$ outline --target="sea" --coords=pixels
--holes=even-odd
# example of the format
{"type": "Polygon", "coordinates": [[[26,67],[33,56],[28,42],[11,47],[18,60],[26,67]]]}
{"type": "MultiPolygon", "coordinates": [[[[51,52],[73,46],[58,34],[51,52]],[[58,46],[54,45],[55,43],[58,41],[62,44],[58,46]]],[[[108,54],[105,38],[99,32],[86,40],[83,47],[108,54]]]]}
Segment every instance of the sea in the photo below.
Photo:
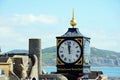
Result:
{"type": "MultiPolygon", "coordinates": [[[[109,77],[120,77],[120,67],[92,67],[91,70],[97,70],[95,71],[99,70],[97,71],[103,71],[103,74],[108,76],[109,77]]],[[[43,68],[44,71],[48,73],[48,74],[52,72],[56,72],[57,71],[56,67],[50,67],[48,68],[43,68]]],[[[2,76],[1,73],[2,73],[0,69],[0,76],[2,76]]]]}
{"type": "MultiPolygon", "coordinates": [[[[103,74],[108,76],[109,77],[120,77],[120,67],[92,67],[91,70],[94,70],[103,71],[103,74]]],[[[58,70],[54,67],[50,68],[44,68],[44,72],[45,70],[47,73],[56,72],[58,70]]]]}

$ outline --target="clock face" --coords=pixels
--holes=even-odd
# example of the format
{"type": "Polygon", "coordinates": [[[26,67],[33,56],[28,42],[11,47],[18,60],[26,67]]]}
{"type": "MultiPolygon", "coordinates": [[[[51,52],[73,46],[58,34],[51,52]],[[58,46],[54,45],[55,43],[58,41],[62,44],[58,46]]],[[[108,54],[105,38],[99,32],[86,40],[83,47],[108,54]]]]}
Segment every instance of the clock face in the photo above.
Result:
{"type": "Polygon", "coordinates": [[[66,63],[73,63],[77,61],[80,57],[81,53],[81,47],[80,46],[76,41],[72,40],[67,40],[63,42],[62,42],[60,46],[59,45],[58,54],[59,56],[62,61],[66,63]]]}

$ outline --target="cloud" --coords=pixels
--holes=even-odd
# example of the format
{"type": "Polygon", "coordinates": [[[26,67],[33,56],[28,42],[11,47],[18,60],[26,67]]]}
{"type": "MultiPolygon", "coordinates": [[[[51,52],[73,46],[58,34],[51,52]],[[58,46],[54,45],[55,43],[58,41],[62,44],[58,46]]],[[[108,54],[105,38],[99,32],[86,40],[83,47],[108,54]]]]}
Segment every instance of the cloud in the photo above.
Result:
{"type": "Polygon", "coordinates": [[[119,35],[120,37],[120,32],[116,31],[112,31],[109,29],[103,29],[105,28],[100,29],[99,27],[93,27],[95,26],[92,27],[84,28],[81,30],[83,34],[84,35],[89,37],[92,39],[90,40],[91,44],[90,42],[91,47],[94,47],[102,49],[116,51],[120,52],[119,46],[120,44],[120,40],[119,35]]]}
{"type": "Polygon", "coordinates": [[[54,24],[58,22],[58,19],[54,16],[47,15],[41,14],[37,16],[38,15],[28,14],[15,14],[17,15],[9,16],[0,16],[0,25],[28,25],[33,23],[37,23],[48,24],[54,24]]]}
{"type": "Polygon", "coordinates": [[[13,29],[11,27],[3,26],[5,27],[0,27],[0,48],[1,46],[3,53],[5,51],[6,52],[8,50],[19,48],[24,48],[24,47],[26,43],[26,41],[25,37],[21,35],[21,34],[17,32],[13,29]],[[21,43],[23,45],[24,43],[24,46],[21,47],[21,43]]]}
{"type": "Polygon", "coordinates": [[[91,34],[91,46],[94,46],[98,48],[110,50],[119,51],[119,47],[118,46],[120,45],[119,41],[120,43],[120,37],[119,39],[120,33],[115,33],[117,32],[112,33],[105,31],[96,31],[94,30],[91,34]]]}
{"type": "Polygon", "coordinates": [[[7,27],[0,27],[0,37],[3,37],[1,38],[5,37],[9,37],[13,36],[13,33],[15,35],[16,34],[11,28],[7,27]]]}

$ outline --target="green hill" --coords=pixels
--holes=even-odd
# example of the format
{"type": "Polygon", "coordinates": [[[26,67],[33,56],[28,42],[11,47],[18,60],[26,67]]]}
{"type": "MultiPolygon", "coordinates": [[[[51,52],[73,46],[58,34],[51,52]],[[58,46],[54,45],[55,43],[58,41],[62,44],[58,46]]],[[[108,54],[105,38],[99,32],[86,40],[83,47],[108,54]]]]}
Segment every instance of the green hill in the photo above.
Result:
{"type": "MultiPolygon", "coordinates": [[[[91,61],[91,66],[100,67],[109,67],[107,66],[112,67],[120,67],[120,53],[119,53],[112,51],[106,50],[98,49],[94,47],[91,47],[91,58],[90,63],[91,61]]],[[[56,50],[57,50],[55,46],[51,47],[50,47],[43,49],[42,50],[42,60],[43,66],[56,66],[56,54],[57,56],[56,50]]],[[[28,51],[26,50],[13,50],[6,53],[12,54],[10,53],[28,53],[28,51]]]]}
{"type": "MultiPolygon", "coordinates": [[[[120,67],[120,53],[119,53],[112,51],[99,49],[92,47],[91,50],[91,65],[93,66],[100,67],[104,67],[102,66],[109,67],[107,66],[112,67],[120,67]]],[[[56,64],[56,47],[55,46],[53,47],[46,48],[42,50],[43,54],[43,63],[44,61],[43,66],[55,66],[56,64]]]]}

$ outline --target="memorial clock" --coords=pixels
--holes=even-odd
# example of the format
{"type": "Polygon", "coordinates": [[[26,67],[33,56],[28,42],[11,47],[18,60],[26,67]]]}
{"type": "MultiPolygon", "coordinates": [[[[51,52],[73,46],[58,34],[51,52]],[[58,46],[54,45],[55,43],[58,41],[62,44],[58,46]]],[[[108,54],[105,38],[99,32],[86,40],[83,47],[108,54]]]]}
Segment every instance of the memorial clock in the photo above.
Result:
{"type": "Polygon", "coordinates": [[[90,42],[90,38],[83,36],[80,32],[78,28],[75,28],[76,22],[74,18],[74,12],[73,10],[72,19],[70,23],[72,27],[73,28],[68,28],[68,31],[63,35],[55,38],[57,38],[57,60],[56,58],[57,64],[57,72],[60,73],[65,73],[76,74],[80,74],[89,73],[90,71],[90,60],[89,62],[90,56],[90,45],[89,47],[90,42]]]}

